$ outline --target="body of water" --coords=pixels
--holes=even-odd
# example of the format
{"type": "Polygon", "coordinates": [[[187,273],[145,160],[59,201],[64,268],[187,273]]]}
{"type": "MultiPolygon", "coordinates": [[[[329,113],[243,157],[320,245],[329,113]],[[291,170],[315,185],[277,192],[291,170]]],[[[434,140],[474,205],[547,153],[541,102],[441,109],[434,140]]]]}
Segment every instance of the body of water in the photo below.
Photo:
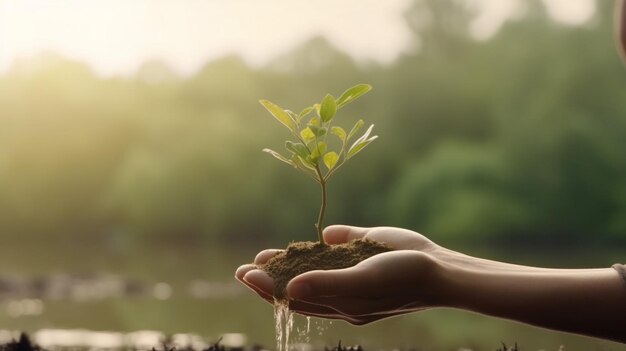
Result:
{"type": "MultiPolygon", "coordinates": [[[[232,275],[239,264],[251,260],[257,250],[247,249],[232,251],[192,245],[113,246],[88,243],[57,243],[5,244],[0,249],[0,339],[15,337],[19,331],[26,331],[43,346],[67,343],[94,343],[102,348],[114,345],[148,346],[162,336],[199,347],[219,340],[231,346],[261,345],[272,350],[275,346],[275,326],[273,308],[235,281],[232,275]]],[[[357,327],[338,321],[332,322],[295,316],[292,340],[316,347],[359,344],[368,349],[393,349],[456,350],[463,348],[475,350],[494,350],[503,342],[510,344],[517,342],[523,350],[573,350],[626,350],[623,345],[584,337],[549,331],[516,323],[451,309],[437,309],[384,320],[367,326],[357,327]]],[[[523,263],[533,262],[528,256],[523,263]]],[[[543,263],[546,259],[536,258],[543,263]]]]}

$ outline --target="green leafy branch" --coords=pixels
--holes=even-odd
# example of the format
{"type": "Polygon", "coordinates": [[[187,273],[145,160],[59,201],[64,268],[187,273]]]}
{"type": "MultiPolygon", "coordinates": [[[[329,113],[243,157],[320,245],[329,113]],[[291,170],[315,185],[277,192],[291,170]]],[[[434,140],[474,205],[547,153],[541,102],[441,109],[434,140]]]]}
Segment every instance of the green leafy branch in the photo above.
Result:
{"type": "Polygon", "coordinates": [[[333,124],[338,110],[370,91],[372,87],[366,84],[358,84],[348,89],[337,99],[328,93],[321,102],[305,108],[298,114],[283,108],[267,100],[259,101],[274,117],[290,131],[294,139],[285,141],[287,156],[267,148],[263,150],[283,162],[301,171],[321,185],[322,197],[320,210],[316,227],[320,243],[325,244],[322,236],[322,232],[327,200],[327,183],[330,177],[348,161],[372,142],[378,136],[370,136],[373,128],[373,124],[359,137],[352,141],[365,124],[363,120],[358,120],[348,133],[344,128],[333,124]],[[337,138],[335,144],[328,140],[330,134],[337,138]],[[333,150],[329,144],[340,145],[333,150]]]}

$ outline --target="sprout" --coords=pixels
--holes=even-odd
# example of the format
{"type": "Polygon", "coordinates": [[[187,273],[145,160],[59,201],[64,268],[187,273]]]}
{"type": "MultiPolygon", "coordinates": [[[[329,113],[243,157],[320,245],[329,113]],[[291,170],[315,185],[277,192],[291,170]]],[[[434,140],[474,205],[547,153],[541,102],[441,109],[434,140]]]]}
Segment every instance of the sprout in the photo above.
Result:
{"type": "Polygon", "coordinates": [[[267,100],[259,101],[267,110],[270,114],[290,131],[294,139],[285,141],[286,156],[271,149],[262,149],[277,159],[301,171],[316,181],[321,186],[322,196],[321,205],[316,228],[320,243],[325,244],[322,234],[323,224],[326,209],[328,180],[346,161],[353,157],[378,137],[370,135],[374,126],[372,124],[364,134],[352,141],[356,135],[365,124],[363,120],[358,120],[347,134],[346,129],[333,124],[338,110],[370,91],[372,87],[366,84],[359,84],[347,89],[337,100],[330,94],[325,95],[321,102],[305,108],[298,114],[283,108],[267,100]],[[334,142],[328,138],[336,138],[334,142]]]}

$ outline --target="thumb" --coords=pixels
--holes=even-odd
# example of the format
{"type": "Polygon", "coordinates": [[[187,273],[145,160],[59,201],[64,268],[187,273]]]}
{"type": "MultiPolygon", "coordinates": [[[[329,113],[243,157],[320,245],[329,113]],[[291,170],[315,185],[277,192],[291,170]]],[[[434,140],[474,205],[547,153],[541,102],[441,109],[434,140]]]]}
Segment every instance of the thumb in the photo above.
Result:
{"type": "Polygon", "coordinates": [[[352,226],[342,225],[332,225],[327,227],[323,231],[323,236],[325,242],[331,245],[345,243],[347,243],[355,239],[359,239],[364,237],[370,230],[369,228],[356,227],[352,226]]]}
{"type": "Polygon", "coordinates": [[[349,268],[333,270],[321,270],[306,272],[292,279],[288,284],[286,290],[289,297],[296,300],[304,300],[319,297],[344,296],[352,294],[356,290],[360,290],[364,284],[368,281],[363,275],[363,270],[355,266],[349,268]]]}

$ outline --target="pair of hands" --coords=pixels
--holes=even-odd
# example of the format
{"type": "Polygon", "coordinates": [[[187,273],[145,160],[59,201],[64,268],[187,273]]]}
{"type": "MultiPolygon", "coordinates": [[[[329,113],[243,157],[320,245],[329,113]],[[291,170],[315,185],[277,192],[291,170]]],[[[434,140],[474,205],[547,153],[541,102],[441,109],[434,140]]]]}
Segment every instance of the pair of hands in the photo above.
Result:
{"type": "MultiPolygon", "coordinates": [[[[371,257],[350,268],[323,271],[321,270],[306,272],[292,279],[287,286],[290,309],[301,314],[331,319],[340,319],[356,325],[363,325],[383,318],[415,311],[438,305],[438,263],[433,254],[441,248],[419,233],[403,229],[387,227],[364,228],[337,225],[328,227],[323,232],[325,242],[331,245],[345,243],[358,238],[366,238],[387,244],[395,250],[371,257]]],[[[259,253],[252,264],[241,265],[236,272],[236,278],[254,291],[262,298],[273,304],[274,280],[256,266],[264,263],[281,250],[269,249],[259,253]]]]}

